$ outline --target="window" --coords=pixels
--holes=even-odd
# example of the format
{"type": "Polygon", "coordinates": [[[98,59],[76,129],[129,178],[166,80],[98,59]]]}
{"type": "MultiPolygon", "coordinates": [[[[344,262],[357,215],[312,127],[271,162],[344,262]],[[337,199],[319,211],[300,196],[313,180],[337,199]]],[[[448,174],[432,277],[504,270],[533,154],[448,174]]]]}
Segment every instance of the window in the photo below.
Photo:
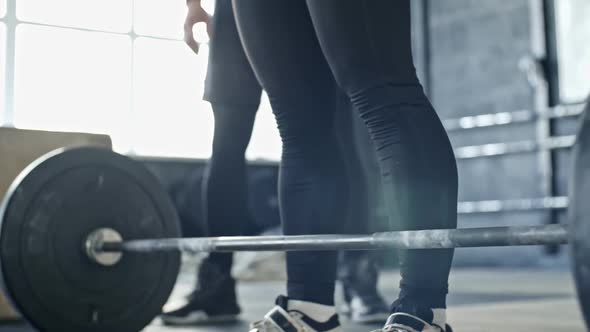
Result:
{"type": "Polygon", "coordinates": [[[106,133],[112,135],[113,141],[120,146],[125,145],[126,133],[129,124],[131,76],[131,41],[128,36],[97,32],[91,32],[26,24],[20,24],[16,30],[15,95],[14,123],[16,127],[55,130],[106,133]]]}
{"type": "Polygon", "coordinates": [[[587,97],[590,92],[590,46],[590,2],[586,0],[570,0],[566,1],[555,1],[557,26],[557,40],[558,56],[559,76],[560,84],[559,89],[562,102],[575,102],[583,100],[587,97]]]}
{"type": "MultiPolygon", "coordinates": [[[[197,27],[197,38],[204,42],[199,55],[194,55],[182,40],[184,17],[186,13],[185,0],[19,0],[9,2],[17,4],[8,8],[6,0],[0,0],[0,101],[0,123],[10,123],[20,128],[65,131],[74,131],[110,134],[117,152],[148,155],[209,158],[213,134],[213,116],[209,104],[202,100],[208,53],[204,26],[197,27]],[[14,80],[5,83],[5,61],[7,57],[15,60],[14,80]],[[4,102],[6,90],[14,91],[14,103],[8,111],[4,102]],[[6,41],[14,39],[15,47],[6,48],[6,41]],[[1,21],[8,14],[17,20],[1,21]]],[[[280,159],[281,147],[276,125],[267,100],[263,100],[247,155],[251,159],[280,159]]],[[[202,5],[212,14],[214,0],[203,0],[202,5]]]]}
{"type": "Polygon", "coordinates": [[[281,159],[282,145],[274,116],[270,104],[266,95],[264,93],[260,108],[257,115],[251,140],[246,153],[247,158],[251,160],[261,160],[278,161],[281,159]]]}
{"type": "MultiPolygon", "coordinates": [[[[186,1],[182,0],[178,1],[162,0],[135,0],[134,5],[134,31],[139,35],[175,39],[179,40],[183,38],[183,24],[186,12],[186,1]]],[[[210,0],[203,0],[202,5],[209,13],[213,13],[214,3],[210,0]]]]}
{"type": "Polygon", "coordinates": [[[202,46],[200,54],[196,55],[182,42],[141,37],[136,40],[134,47],[134,108],[133,117],[135,142],[134,149],[136,153],[146,155],[199,157],[206,158],[210,156],[213,130],[213,118],[209,105],[201,100],[207,60],[207,48],[202,46]]]}
{"type": "Polygon", "coordinates": [[[6,74],[5,76],[6,42],[6,27],[4,23],[0,22],[0,127],[4,123],[5,97],[5,80],[6,74]]]}
{"type": "Polygon", "coordinates": [[[49,1],[45,0],[17,0],[16,17],[21,21],[63,26],[74,27],[106,31],[126,33],[131,30],[132,14],[132,0],[53,0],[49,1]]]}
{"type": "Polygon", "coordinates": [[[0,0],[0,18],[3,18],[6,14],[6,0],[0,0]]]}
{"type": "Polygon", "coordinates": [[[186,2],[182,0],[178,1],[162,0],[136,0],[134,4],[134,30],[137,34],[142,35],[166,38],[182,39],[183,35],[183,24],[186,12],[186,2]]]}

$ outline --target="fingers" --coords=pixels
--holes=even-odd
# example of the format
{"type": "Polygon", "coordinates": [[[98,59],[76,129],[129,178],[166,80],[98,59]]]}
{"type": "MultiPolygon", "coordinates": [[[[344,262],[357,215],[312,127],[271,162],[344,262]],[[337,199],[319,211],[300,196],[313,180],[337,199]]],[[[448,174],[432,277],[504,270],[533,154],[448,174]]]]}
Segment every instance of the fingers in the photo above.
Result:
{"type": "Polygon", "coordinates": [[[211,17],[200,6],[194,7],[194,6],[189,8],[185,22],[184,27],[184,39],[185,43],[189,46],[194,53],[198,54],[199,50],[199,44],[196,40],[193,31],[195,24],[200,23],[204,23],[206,26],[207,33],[211,39],[212,26],[211,21],[211,17]]]}
{"type": "Polygon", "coordinates": [[[199,52],[199,45],[193,37],[192,34],[189,36],[185,36],[185,42],[191,49],[195,54],[198,54],[199,52]]]}
{"type": "Polygon", "coordinates": [[[199,53],[199,45],[195,39],[194,36],[193,32],[193,28],[194,24],[189,24],[192,22],[187,22],[184,27],[184,39],[185,43],[189,46],[194,53],[197,54],[199,53]]]}

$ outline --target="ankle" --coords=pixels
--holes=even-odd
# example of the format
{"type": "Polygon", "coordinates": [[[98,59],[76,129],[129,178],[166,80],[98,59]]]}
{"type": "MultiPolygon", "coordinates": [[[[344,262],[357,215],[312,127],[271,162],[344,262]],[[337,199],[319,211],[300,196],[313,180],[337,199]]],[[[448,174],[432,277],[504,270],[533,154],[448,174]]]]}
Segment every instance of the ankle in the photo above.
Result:
{"type": "Polygon", "coordinates": [[[315,282],[297,280],[299,281],[288,280],[287,285],[287,297],[292,300],[297,300],[320,304],[333,307],[334,305],[335,282],[325,282],[313,281],[315,282]]]}
{"type": "Polygon", "coordinates": [[[430,308],[446,308],[446,299],[448,292],[448,287],[419,287],[411,286],[405,283],[401,284],[400,292],[397,303],[430,308]]]}
{"type": "Polygon", "coordinates": [[[421,304],[413,302],[408,303],[408,302],[397,300],[392,305],[392,314],[399,313],[407,314],[416,317],[425,322],[431,325],[440,327],[441,329],[445,328],[447,319],[446,308],[435,308],[421,304]]]}

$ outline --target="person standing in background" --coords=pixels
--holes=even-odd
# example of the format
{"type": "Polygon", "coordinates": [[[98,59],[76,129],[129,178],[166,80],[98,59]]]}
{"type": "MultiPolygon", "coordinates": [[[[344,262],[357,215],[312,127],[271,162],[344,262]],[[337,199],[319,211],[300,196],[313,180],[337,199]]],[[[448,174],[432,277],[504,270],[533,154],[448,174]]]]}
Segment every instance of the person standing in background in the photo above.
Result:
{"type": "MultiPolygon", "coordinates": [[[[256,114],[260,104],[262,90],[243,50],[233,13],[231,0],[216,0],[214,17],[210,18],[200,5],[200,1],[188,0],[188,10],[185,26],[185,41],[194,52],[199,52],[199,46],[193,35],[193,26],[199,22],[206,23],[210,34],[210,50],[204,97],[212,106],[215,122],[212,154],[205,173],[202,186],[204,214],[203,219],[207,236],[236,236],[245,235],[247,226],[253,224],[248,208],[248,196],[245,152],[252,134],[256,114]]],[[[345,160],[349,193],[347,200],[348,213],[344,221],[346,232],[352,234],[367,234],[376,220],[376,194],[380,188],[369,187],[371,163],[376,161],[361,157],[358,137],[369,141],[368,133],[361,120],[352,108],[344,93],[336,92],[333,99],[343,110],[336,119],[335,129],[345,160]]],[[[233,253],[211,253],[200,265],[197,275],[197,284],[183,307],[161,314],[162,322],[172,325],[201,324],[230,322],[236,320],[240,312],[236,294],[236,284],[231,274],[233,253]]],[[[339,272],[338,277],[342,285],[345,299],[342,312],[358,323],[383,323],[388,315],[389,309],[377,290],[380,263],[378,253],[366,251],[345,251],[340,254],[339,272]]]]}

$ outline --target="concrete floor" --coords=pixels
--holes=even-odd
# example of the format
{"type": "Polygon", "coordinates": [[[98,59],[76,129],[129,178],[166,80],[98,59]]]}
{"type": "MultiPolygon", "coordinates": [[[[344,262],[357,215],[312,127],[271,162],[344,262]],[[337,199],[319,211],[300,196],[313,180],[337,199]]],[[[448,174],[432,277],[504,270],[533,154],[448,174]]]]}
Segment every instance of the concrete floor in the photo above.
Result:
{"type": "MultiPolygon", "coordinates": [[[[586,331],[576,302],[574,289],[569,271],[565,270],[527,270],[480,269],[476,270],[453,270],[451,285],[449,320],[457,332],[520,332],[525,331],[546,332],[579,332],[586,331]]],[[[215,327],[211,326],[183,328],[163,327],[157,318],[144,332],[213,332],[217,331],[242,332],[247,331],[248,322],[259,319],[271,306],[276,295],[283,292],[283,282],[274,281],[270,282],[243,282],[239,288],[240,301],[243,308],[242,323],[215,327]]],[[[393,271],[384,274],[381,280],[380,287],[390,300],[394,298],[398,281],[397,272],[393,271]]],[[[182,295],[187,292],[192,283],[189,276],[181,276],[168,307],[178,305],[182,295]]],[[[344,320],[345,332],[360,331],[370,331],[380,326],[358,326],[344,320]]],[[[27,327],[0,326],[1,332],[31,332],[27,327]]]]}
{"type": "MultiPolygon", "coordinates": [[[[451,293],[449,299],[449,320],[457,332],[520,332],[525,331],[546,332],[579,332],[586,331],[576,301],[574,288],[569,270],[533,270],[480,269],[476,270],[454,270],[451,278],[451,293]]],[[[168,328],[161,326],[157,320],[144,332],[189,332],[221,331],[242,332],[247,331],[248,322],[259,319],[270,308],[276,295],[283,292],[284,286],[282,282],[264,282],[258,283],[250,282],[240,284],[239,291],[243,312],[243,323],[230,326],[192,328],[168,328]]],[[[399,278],[396,270],[383,274],[379,285],[390,301],[395,298],[399,278]]],[[[358,326],[344,320],[345,332],[360,331],[368,332],[380,326],[358,326]]],[[[186,292],[185,286],[180,283],[174,294],[180,294],[186,292]]],[[[172,299],[170,306],[176,305],[172,299]]]]}

